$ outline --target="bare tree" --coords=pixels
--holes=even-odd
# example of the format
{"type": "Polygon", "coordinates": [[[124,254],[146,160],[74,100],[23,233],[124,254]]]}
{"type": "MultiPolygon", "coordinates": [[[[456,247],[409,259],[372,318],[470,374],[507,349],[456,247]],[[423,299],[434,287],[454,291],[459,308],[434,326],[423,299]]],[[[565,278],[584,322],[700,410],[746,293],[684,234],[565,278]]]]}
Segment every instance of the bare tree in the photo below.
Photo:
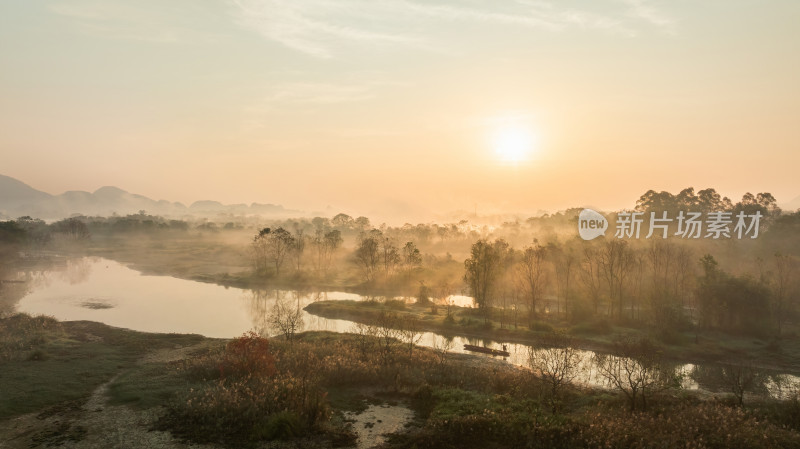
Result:
{"type": "Polygon", "coordinates": [[[602,277],[600,260],[600,256],[598,251],[590,246],[584,247],[584,255],[581,267],[581,279],[588,292],[594,308],[595,315],[599,314],[599,308],[602,291],[602,277]]]}
{"type": "Polygon", "coordinates": [[[376,344],[376,340],[378,332],[376,326],[370,324],[360,323],[355,323],[351,329],[351,333],[355,334],[357,346],[365,359],[371,354],[372,350],[376,344]]]}
{"type": "Polygon", "coordinates": [[[322,226],[316,229],[315,234],[311,241],[315,251],[314,263],[315,269],[318,273],[327,274],[330,266],[333,255],[343,242],[340,230],[330,230],[326,232],[322,226]]]}
{"type": "Polygon", "coordinates": [[[482,313],[485,323],[489,324],[490,312],[493,304],[495,283],[507,267],[510,253],[509,246],[503,239],[497,239],[492,244],[482,238],[471,246],[471,257],[465,260],[465,272],[464,279],[470,289],[476,304],[482,313]]]}
{"type": "Polygon", "coordinates": [[[420,267],[422,263],[422,258],[421,254],[419,250],[413,242],[409,241],[405,243],[402,249],[403,254],[402,259],[403,265],[409,273],[415,269],[420,267]]]}
{"type": "Polygon", "coordinates": [[[434,337],[433,344],[432,346],[434,350],[439,361],[439,365],[442,367],[445,365],[447,356],[449,352],[454,346],[454,339],[451,337],[443,337],[440,339],[434,337]]]}
{"type": "Polygon", "coordinates": [[[736,398],[738,406],[743,408],[744,402],[744,396],[746,392],[750,390],[755,386],[757,379],[756,371],[751,363],[745,362],[739,362],[735,363],[727,364],[722,365],[722,377],[723,381],[730,391],[736,398]]]}
{"type": "Polygon", "coordinates": [[[446,316],[450,318],[452,311],[452,302],[448,299],[452,292],[452,287],[450,283],[446,280],[441,280],[435,285],[434,290],[434,295],[438,302],[446,307],[446,316]]]}
{"type": "Polygon", "coordinates": [[[641,401],[643,410],[647,408],[647,395],[654,391],[672,386],[675,379],[662,368],[660,357],[660,351],[647,339],[622,338],[614,342],[614,354],[595,354],[594,363],[599,374],[607,380],[610,385],[623,393],[628,400],[630,411],[635,411],[639,397],[641,401]]]}
{"type": "Polygon", "coordinates": [[[292,342],[296,333],[301,331],[304,325],[303,312],[299,305],[299,296],[295,298],[297,302],[287,299],[280,293],[276,296],[276,302],[269,317],[269,321],[273,328],[277,330],[283,334],[287,341],[292,342]]]}
{"type": "Polygon", "coordinates": [[[379,240],[380,248],[380,255],[384,273],[385,276],[388,276],[394,272],[396,266],[401,262],[401,258],[398,249],[391,238],[384,236],[379,240]]]}
{"type": "Polygon", "coordinates": [[[780,336],[782,332],[783,322],[785,321],[788,310],[788,298],[792,289],[792,284],[794,280],[794,273],[796,269],[796,262],[791,256],[776,253],[774,261],[775,269],[775,281],[773,284],[773,289],[774,311],[777,325],[778,335],[780,336]]]}
{"type": "Polygon", "coordinates": [[[561,300],[563,300],[564,306],[564,315],[570,316],[570,292],[571,282],[574,275],[574,266],[576,262],[576,257],[571,247],[564,248],[559,245],[551,244],[548,249],[554,268],[559,295],[561,299],[558,303],[559,313],[561,313],[561,300]]]}
{"type": "Polygon", "coordinates": [[[623,290],[625,281],[633,266],[633,259],[631,250],[628,246],[628,243],[623,240],[613,239],[606,242],[602,247],[599,254],[600,267],[608,289],[610,302],[609,307],[609,315],[613,314],[614,305],[617,305],[617,317],[622,317],[623,303],[623,290]]]}
{"type": "Polygon", "coordinates": [[[418,322],[412,318],[404,320],[400,323],[399,335],[406,344],[408,344],[409,352],[409,356],[413,356],[413,349],[415,345],[419,343],[423,335],[423,332],[418,322]]]}
{"type": "Polygon", "coordinates": [[[266,234],[262,231],[254,237],[251,243],[251,251],[253,259],[253,264],[254,272],[258,275],[267,275],[268,259],[268,248],[266,234]]]}
{"type": "Polygon", "coordinates": [[[307,239],[302,228],[296,226],[294,233],[294,241],[292,247],[290,248],[290,252],[294,265],[296,271],[300,272],[302,268],[303,256],[305,251],[307,239]]]}
{"type": "Polygon", "coordinates": [[[396,314],[384,311],[380,311],[373,324],[375,328],[378,339],[379,352],[383,364],[386,365],[391,361],[395,348],[400,342],[401,334],[399,328],[398,318],[396,314]]]}
{"type": "Polygon", "coordinates": [[[523,291],[527,298],[529,314],[529,327],[532,327],[535,318],[537,302],[541,296],[544,289],[548,282],[545,263],[546,257],[546,249],[536,242],[533,246],[527,247],[522,251],[521,259],[517,265],[516,274],[522,281],[523,291]]]}
{"type": "Polygon", "coordinates": [[[553,415],[557,412],[560,394],[564,386],[570,384],[579,373],[581,358],[580,354],[574,347],[574,343],[571,338],[562,333],[554,333],[542,342],[543,347],[537,347],[529,346],[528,351],[528,364],[535,376],[548,385],[549,389],[549,399],[553,415]]]}

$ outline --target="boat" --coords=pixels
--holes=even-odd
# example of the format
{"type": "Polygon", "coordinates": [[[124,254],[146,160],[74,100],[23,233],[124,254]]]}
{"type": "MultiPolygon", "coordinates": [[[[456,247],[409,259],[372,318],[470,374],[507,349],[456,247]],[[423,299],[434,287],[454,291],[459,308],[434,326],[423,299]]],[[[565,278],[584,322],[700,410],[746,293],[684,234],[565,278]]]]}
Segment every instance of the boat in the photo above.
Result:
{"type": "Polygon", "coordinates": [[[509,357],[510,353],[504,349],[502,350],[472,345],[464,344],[464,349],[468,351],[477,352],[488,354],[495,356],[509,357]]]}

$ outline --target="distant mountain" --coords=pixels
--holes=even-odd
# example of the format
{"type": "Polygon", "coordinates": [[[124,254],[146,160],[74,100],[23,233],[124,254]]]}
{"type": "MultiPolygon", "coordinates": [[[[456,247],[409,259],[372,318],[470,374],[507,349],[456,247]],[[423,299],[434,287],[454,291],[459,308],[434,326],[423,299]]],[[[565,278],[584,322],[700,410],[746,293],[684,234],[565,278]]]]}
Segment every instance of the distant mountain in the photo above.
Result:
{"type": "Polygon", "coordinates": [[[49,198],[51,195],[35,189],[20,181],[10,177],[2,175],[0,175],[0,199],[4,204],[12,202],[20,202],[37,201],[49,198]]]}
{"type": "Polygon", "coordinates": [[[10,215],[5,211],[16,211],[23,212],[19,215],[31,215],[35,214],[40,215],[44,212],[53,198],[50,194],[37,190],[18,180],[4,175],[0,175],[0,214],[5,215],[10,215]]]}
{"type": "Polygon", "coordinates": [[[83,191],[68,191],[57,196],[37,190],[18,180],[7,176],[0,175],[0,218],[15,218],[27,215],[37,218],[48,219],[61,219],[75,214],[107,216],[114,214],[125,215],[135,213],[143,210],[150,214],[166,216],[182,216],[191,215],[211,217],[221,214],[280,216],[301,215],[300,211],[286,209],[279,205],[253,203],[250,207],[244,204],[225,205],[216,201],[197,201],[187,208],[183,203],[161,200],[157,201],[141,195],[129,193],[115,186],[104,186],[92,193],[83,191]]]}

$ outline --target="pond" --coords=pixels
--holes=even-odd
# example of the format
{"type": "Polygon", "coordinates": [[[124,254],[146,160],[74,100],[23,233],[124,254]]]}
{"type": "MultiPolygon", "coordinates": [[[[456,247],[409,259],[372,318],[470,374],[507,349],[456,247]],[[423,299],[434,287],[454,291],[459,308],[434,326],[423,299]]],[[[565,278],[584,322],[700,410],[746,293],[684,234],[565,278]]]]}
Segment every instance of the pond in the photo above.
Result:
{"type": "MultiPolygon", "coordinates": [[[[338,300],[368,300],[358,294],[336,291],[261,290],[241,289],[185,280],[167,276],[145,275],[109,259],[85,257],[65,260],[59,269],[22,274],[18,277],[27,281],[27,292],[17,303],[16,309],[21,312],[50,315],[60,320],[88,320],[144,332],[179,333],[194,333],[209,337],[226,338],[235,337],[249,330],[269,331],[268,317],[277,300],[290,301],[302,309],[312,302],[338,300]]],[[[700,365],[675,363],[671,369],[682,376],[682,388],[713,392],[724,391],[720,366],[709,364],[700,365]]],[[[800,385],[800,377],[775,372],[760,371],[754,393],[765,396],[784,397],[800,385]]],[[[323,318],[303,311],[304,330],[349,332],[356,323],[346,320],[323,318]]],[[[605,386],[605,380],[598,375],[592,362],[594,353],[590,351],[580,351],[582,369],[577,381],[590,386],[605,386]]],[[[450,352],[464,353],[463,344],[469,344],[500,349],[504,343],[457,336],[447,339],[452,342],[450,352]]],[[[506,343],[509,363],[526,366],[529,345],[506,343]]],[[[438,334],[424,333],[419,344],[430,347],[441,347],[447,338],[438,334]]],[[[450,297],[457,305],[469,305],[471,298],[464,296],[450,297]]]]}

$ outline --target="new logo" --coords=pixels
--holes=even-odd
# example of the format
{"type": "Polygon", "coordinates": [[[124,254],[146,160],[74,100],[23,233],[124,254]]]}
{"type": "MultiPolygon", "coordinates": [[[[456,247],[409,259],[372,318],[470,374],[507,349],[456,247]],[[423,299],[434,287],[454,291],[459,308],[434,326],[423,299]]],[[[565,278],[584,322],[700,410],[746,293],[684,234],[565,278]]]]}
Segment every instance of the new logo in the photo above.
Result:
{"type": "Polygon", "coordinates": [[[597,212],[591,209],[585,209],[580,212],[578,219],[578,228],[580,237],[585,240],[591,240],[599,236],[604,235],[608,227],[608,222],[604,216],[597,212]]]}

